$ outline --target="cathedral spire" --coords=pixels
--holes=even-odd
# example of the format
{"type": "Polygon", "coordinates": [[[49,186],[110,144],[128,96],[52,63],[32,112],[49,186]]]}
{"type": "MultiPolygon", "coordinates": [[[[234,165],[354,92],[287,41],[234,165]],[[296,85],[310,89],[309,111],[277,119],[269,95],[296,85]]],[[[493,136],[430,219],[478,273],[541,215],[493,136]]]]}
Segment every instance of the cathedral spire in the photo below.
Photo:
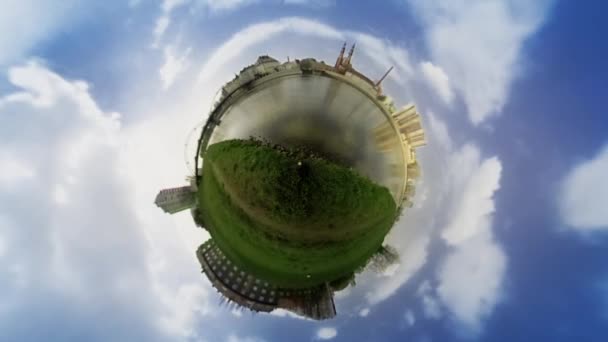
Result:
{"type": "Polygon", "coordinates": [[[338,68],[342,63],[344,58],[344,54],[346,47],[346,42],[344,42],[343,47],[342,47],[339,55],[337,59],[335,64],[335,68],[338,68]]]}

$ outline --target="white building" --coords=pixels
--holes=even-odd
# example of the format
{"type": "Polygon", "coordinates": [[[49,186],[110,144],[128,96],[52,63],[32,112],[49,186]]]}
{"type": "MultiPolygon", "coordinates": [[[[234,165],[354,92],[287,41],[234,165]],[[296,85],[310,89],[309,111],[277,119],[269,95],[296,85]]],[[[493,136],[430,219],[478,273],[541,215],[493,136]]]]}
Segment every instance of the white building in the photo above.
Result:
{"type": "Polygon", "coordinates": [[[195,206],[195,192],[192,186],[184,186],[182,187],[161,190],[157,196],[155,200],[155,204],[168,213],[173,214],[183,210],[189,209],[195,206]]]}

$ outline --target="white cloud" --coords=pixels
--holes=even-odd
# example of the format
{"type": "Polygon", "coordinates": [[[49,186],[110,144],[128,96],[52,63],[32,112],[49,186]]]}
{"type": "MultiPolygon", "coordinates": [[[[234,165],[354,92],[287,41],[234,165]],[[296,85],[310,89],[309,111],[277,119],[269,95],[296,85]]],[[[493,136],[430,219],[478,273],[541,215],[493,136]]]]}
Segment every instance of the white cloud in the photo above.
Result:
{"type": "Polygon", "coordinates": [[[156,47],[162,36],[167,29],[170,23],[170,19],[168,15],[164,14],[162,16],[157,19],[155,25],[154,30],[155,42],[153,45],[156,47]]]}
{"type": "Polygon", "coordinates": [[[191,51],[191,47],[188,47],[185,51],[180,54],[178,54],[175,47],[171,45],[169,45],[164,48],[164,57],[165,59],[164,63],[159,70],[159,73],[164,89],[168,89],[174,82],[179,75],[186,70],[188,66],[187,59],[191,51]]]}
{"type": "Polygon", "coordinates": [[[305,320],[314,321],[310,318],[309,318],[302,316],[296,314],[290,311],[283,309],[276,309],[271,312],[270,311],[270,315],[278,317],[287,318],[292,318],[301,320],[305,320]]]}
{"type": "Polygon", "coordinates": [[[423,311],[426,318],[434,319],[438,319],[442,317],[442,313],[439,302],[434,297],[427,295],[422,296],[423,311]]]}
{"type": "Polygon", "coordinates": [[[416,229],[405,230],[400,228],[407,226],[403,219],[399,224],[392,229],[399,234],[391,233],[397,236],[389,236],[389,240],[392,245],[398,246],[397,248],[400,252],[401,263],[394,274],[390,277],[384,279],[373,287],[371,291],[366,294],[366,298],[370,304],[376,304],[392,296],[404,284],[425,264],[428,252],[427,249],[430,239],[429,235],[416,229]]]}
{"type": "Polygon", "coordinates": [[[330,39],[338,40],[343,39],[344,35],[332,27],[315,21],[299,18],[284,18],[276,20],[252,25],[236,33],[213,52],[207,60],[199,73],[199,82],[203,83],[207,80],[216,76],[221,69],[221,67],[235,58],[240,56],[242,52],[255,45],[271,39],[281,33],[287,31],[303,34],[310,34],[330,39]]]}
{"type": "Polygon", "coordinates": [[[323,327],[318,330],[316,335],[318,339],[325,340],[333,339],[337,336],[337,332],[336,328],[332,327],[323,327]]]}
{"type": "Polygon", "coordinates": [[[412,311],[412,310],[409,309],[405,311],[404,315],[404,319],[407,326],[408,327],[412,327],[415,323],[416,322],[414,314],[412,311]]]}
{"type": "Polygon", "coordinates": [[[217,79],[217,74],[229,72],[221,68],[233,60],[243,55],[243,51],[247,51],[252,47],[270,40],[284,33],[293,33],[320,38],[336,42],[335,52],[337,57],[340,42],[349,39],[357,43],[357,51],[356,56],[365,56],[367,64],[379,69],[378,75],[391,66],[395,66],[389,77],[404,86],[407,77],[411,74],[413,69],[410,63],[408,51],[391,42],[368,34],[352,31],[341,31],[331,26],[318,21],[296,17],[287,17],[252,25],[236,33],[213,52],[207,60],[199,73],[199,82],[206,83],[211,79],[217,79]]]}
{"type": "Polygon", "coordinates": [[[499,188],[501,162],[495,157],[482,160],[478,149],[471,145],[466,145],[451,156],[449,169],[452,170],[451,191],[460,195],[454,197],[448,213],[449,220],[442,232],[442,238],[452,248],[441,264],[437,275],[438,281],[437,294],[447,309],[452,313],[454,318],[474,331],[479,330],[481,321],[489,315],[501,298],[503,280],[506,270],[506,257],[500,246],[493,238],[492,225],[492,215],[494,211],[493,195],[499,188]]]}
{"type": "Polygon", "coordinates": [[[420,18],[426,32],[427,44],[431,52],[433,63],[441,65],[449,77],[453,86],[463,96],[469,112],[469,117],[473,124],[478,124],[501,111],[508,97],[510,85],[520,71],[518,63],[523,45],[526,39],[538,29],[544,18],[548,1],[484,1],[474,0],[440,1],[435,2],[414,0],[408,0],[418,19],[420,18]]]}
{"type": "Polygon", "coordinates": [[[457,190],[462,192],[458,201],[453,204],[449,215],[450,221],[441,234],[443,238],[449,245],[457,245],[470,238],[491,228],[491,216],[495,209],[494,201],[492,197],[495,191],[499,189],[499,182],[501,170],[501,162],[495,157],[484,160],[480,163],[479,151],[471,145],[465,145],[453,159],[453,165],[462,168],[454,172],[457,179],[462,187],[457,190]]]}
{"type": "MultiPolygon", "coordinates": [[[[21,182],[26,181],[33,178],[35,174],[31,167],[32,166],[27,165],[26,162],[7,153],[3,153],[0,150],[0,187],[9,187],[13,186],[17,183],[21,182]]],[[[0,102],[0,111],[3,105],[0,102]]]]}
{"type": "Polygon", "coordinates": [[[238,8],[258,2],[257,0],[204,0],[204,2],[212,12],[227,11],[234,10],[238,8]]]}
{"type": "MultiPolygon", "coordinates": [[[[141,340],[176,339],[195,335],[191,328],[196,316],[208,314],[206,297],[207,289],[201,285],[200,267],[189,249],[179,239],[180,232],[170,218],[151,209],[151,196],[143,200],[138,197],[137,186],[148,187],[148,177],[133,173],[122,161],[137,158],[121,145],[124,139],[119,114],[100,109],[84,82],[67,80],[34,61],[8,70],[9,80],[19,91],[0,97],[0,116],[7,125],[0,125],[0,145],[8,148],[2,151],[10,156],[20,156],[19,162],[35,175],[20,185],[19,191],[0,192],[0,218],[0,234],[4,243],[3,257],[0,261],[0,278],[5,279],[0,285],[0,330],[12,340],[43,340],[36,329],[14,330],[35,312],[45,317],[39,324],[51,325],[66,338],[77,334],[84,339],[141,340]],[[130,179],[137,179],[138,185],[133,184],[130,179]],[[144,214],[141,221],[137,214],[144,214]]],[[[198,236],[193,240],[200,243],[203,239],[198,236]]]]}
{"type": "MultiPolygon", "coordinates": [[[[97,106],[82,83],[67,81],[38,64],[31,62],[23,66],[11,68],[8,73],[11,84],[23,90],[1,98],[0,117],[6,117],[7,113],[18,112],[20,117],[12,117],[9,126],[0,127],[0,144],[4,146],[9,141],[14,154],[22,156],[37,177],[21,187],[18,193],[0,194],[3,208],[11,223],[2,229],[8,246],[0,269],[18,271],[0,275],[4,279],[16,279],[1,284],[0,301],[8,305],[11,315],[0,318],[2,334],[20,334],[14,331],[16,321],[22,321],[33,310],[60,310],[66,319],[61,324],[73,320],[78,322],[78,310],[85,308],[80,317],[90,316],[92,312],[111,317],[106,323],[113,324],[123,319],[131,320],[138,333],[143,325],[150,331],[140,338],[160,332],[153,326],[151,314],[160,311],[148,282],[149,278],[144,261],[145,245],[141,244],[140,232],[128,228],[136,225],[129,212],[113,168],[115,157],[115,142],[120,126],[117,115],[104,112],[97,106]],[[77,176],[86,175],[91,181],[71,191],[74,205],[56,210],[53,203],[53,187],[68,171],[77,176]],[[37,300],[41,299],[34,289],[47,291],[58,300],[40,308],[37,300]],[[74,153],[73,146],[86,145],[86,154],[74,153]],[[20,241],[30,241],[25,255],[20,241]],[[125,244],[130,245],[129,249],[115,250],[125,244]],[[44,266],[40,266],[40,260],[45,260],[44,266]]],[[[107,332],[106,339],[126,338],[125,331],[107,332]]],[[[15,340],[25,339],[13,335],[15,340]]]]}
{"type": "Polygon", "coordinates": [[[606,175],[608,175],[608,144],[602,148],[602,149],[596,156],[577,165],[572,169],[568,173],[561,185],[559,203],[562,219],[571,228],[581,232],[586,231],[608,231],[608,210],[606,210],[606,203],[608,203],[608,182],[606,182],[606,175]]]}
{"type": "Polygon", "coordinates": [[[41,42],[57,33],[63,27],[70,24],[72,17],[78,12],[77,1],[69,0],[60,2],[52,1],[26,0],[5,0],[2,4],[2,11],[0,11],[0,32],[4,33],[0,35],[0,67],[16,61],[27,54],[29,50],[41,42]]]}
{"type": "Polygon", "coordinates": [[[382,67],[383,71],[385,71],[392,66],[396,67],[391,72],[388,77],[396,81],[399,85],[404,86],[408,77],[411,77],[413,70],[407,50],[390,41],[383,39],[364,33],[350,31],[348,34],[357,44],[357,51],[367,56],[374,63],[382,67]]]}
{"type": "Polygon", "coordinates": [[[196,336],[195,322],[197,317],[210,313],[206,303],[208,294],[207,290],[198,283],[192,282],[187,282],[176,287],[177,293],[173,293],[174,289],[161,285],[156,288],[159,293],[160,298],[169,310],[162,316],[161,321],[163,328],[174,336],[184,337],[184,338],[196,336]]]}
{"type": "Polygon", "coordinates": [[[347,298],[351,295],[352,291],[352,286],[350,286],[340,291],[334,293],[334,298],[336,301],[348,299],[347,298]]]}
{"type": "Polygon", "coordinates": [[[445,122],[439,119],[435,116],[433,112],[427,111],[424,116],[427,120],[429,124],[428,128],[429,132],[428,136],[429,144],[436,144],[443,149],[447,151],[451,149],[452,145],[452,141],[448,131],[445,122]]]}
{"type": "Polygon", "coordinates": [[[437,289],[440,298],[455,316],[457,320],[464,323],[469,327],[475,330],[479,330],[481,320],[487,317],[501,299],[503,278],[506,270],[506,256],[500,247],[491,237],[491,233],[487,231],[477,235],[463,243],[446,258],[439,271],[438,276],[440,283],[437,289]]]}
{"type": "Polygon", "coordinates": [[[187,4],[190,0],[163,0],[161,7],[162,11],[166,13],[169,13],[175,9],[183,5],[187,4]]]}
{"type": "Polygon", "coordinates": [[[368,316],[370,312],[370,308],[364,308],[359,311],[359,316],[362,317],[366,317],[368,316]]]}
{"type": "Polygon", "coordinates": [[[422,302],[423,310],[425,317],[432,319],[437,319],[441,318],[442,314],[440,304],[432,292],[432,288],[430,284],[427,279],[427,281],[422,282],[417,291],[417,295],[422,298],[422,302]]]}
{"type": "Polygon", "coordinates": [[[448,76],[445,73],[441,67],[436,66],[430,62],[421,62],[420,65],[420,69],[425,80],[431,88],[435,90],[440,97],[446,104],[450,104],[452,102],[454,95],[451,88],[448,76]]]}
{"type": "Polygon", "coordinates": [[[155,23],[154,32],[154,41],[152,46],[156,48],[159,44],[164,34],[168,28],[171,22],[171,16],[173,11],[178,8],[188,3],[190,0],[164,0],[161,4],[161,15],[157,19],[155,23]]]}
{"type": "Polygon", "coordinates": [[[68,195],[65,187],[61,184],[57,184],[55,187],[53,194],[53,199],[57,205],[64,205],[68,203],[69,199],[68,200],[68,195]]]}
{"type": "Polygon", "coordinates": [[[222,13],[235,10],[258,2],[258,0],[198,0],[194,1],[188,0],[164,0],[161,5],[161,13],[156,21],[154,31],[154,41],[151,47],[158,48],[164,34],[171,24],[172,20],[172,15],[174,11],[183,6],[192,4],[189,10],[194,11],[199,8],[203,8],[213,14],[222,13]]]}
{"type": "Polygon", "coordinates": [[[438,230],[451,252],[441,257],[436,275],[438,284],[436,289],[427,280],[421,284],[417,293],[421,301],[424,317],[435,319],[449,313],[452,318],[467,328],[479,329],[481,320],[489,315],[501,298],[503,281],[506,270],[506,257],[500,246],[492,237],[492,215],[494,211],[494,194],[499,188],[501,164],[497,157],[482,158],[478,146],[470,143],[456,149],[450,137],[447,126],[442,120],[431,114],[425,117],[430,120],[427,132],[429,143],[417,153],[422,167],[422,178],[417,187],[417,193],[427,194],[423,204],[405,211],[404,215],[391,231],[385,241],[397,247],[405,264],[399,266],[394,276],[387,278],[379,277],[377,281],[370,281],[367,299],[372,305],[391,297],[426,263],[429,243],[438,230]],[[467,287],[460,284],[467,284],[468,279],[475,279],[476,283],[467,287]],[[479,259],[478,265],[470,264],[479,259]],[[469,254],[477,256],[469,258],[469,254]]]}
{"type": "Polygon", "coordinates": [[[371,290],[367,295],[369,302],[376,303],[390,297],[426,263],[428,244],[437,229],[451,251],[440,261],[437,273],[438,286],[435,290],[427,280],[419,286],[418,293],[425,318],[440,318],[446,311],[458,322],[472,329],[479,329],[481,320],[489,315],[501,298],[503,281],[506,270],[506,257],[500,246],[492,237],[492,215],[494,211],[494,194],[499,188],[501,165],[497,157],[482,158],[478,147],[470,143],[458,148],[454,147],[446,125],[443,121],[431,114],[429,118],[428,137],[430,144],[420,150],[419,157],[422,167],[422,180],[417,187],[417,193],[429,193],[423,205],[407,210],[387,238],[387,243],[397,246],[402,255],[400,259],[413,264],[408,271],[398,269],[396,275],[387,279],[381,278],[370,286],[371,290]],[[475,284],[468,284],[470,278],[475,280],[475,284]]]}

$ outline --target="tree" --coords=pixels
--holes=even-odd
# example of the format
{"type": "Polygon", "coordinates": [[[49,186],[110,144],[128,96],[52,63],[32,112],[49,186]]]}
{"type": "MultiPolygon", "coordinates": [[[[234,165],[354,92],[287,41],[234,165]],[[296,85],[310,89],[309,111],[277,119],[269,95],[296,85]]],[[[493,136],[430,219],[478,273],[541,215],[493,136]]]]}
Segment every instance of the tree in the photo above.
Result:
{"type": "Polygon", "coordinates": [[[374,254],[371,258],[369,265],[371,269],[375,271],[380,273],[385,271],[388,267],[394,264],[399,262],[400,258],[398,252],[394,247],[387,245],[380,247],[374,254]]]}

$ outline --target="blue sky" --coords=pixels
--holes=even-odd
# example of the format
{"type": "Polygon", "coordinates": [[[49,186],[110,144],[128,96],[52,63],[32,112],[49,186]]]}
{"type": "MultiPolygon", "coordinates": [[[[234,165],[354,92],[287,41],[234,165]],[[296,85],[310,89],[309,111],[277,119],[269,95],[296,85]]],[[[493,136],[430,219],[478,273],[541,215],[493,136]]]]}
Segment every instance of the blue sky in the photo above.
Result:
{"type": "Polygon", "coordinates": [[[600,17],[608,8],[603,2],[496,0],[421,1],[241,0],[181,0],[106,2],[102,4],[20,0],[7,0],[0,15],[0,341],[407,341],[604,341],[608,335],[608,221],[608,121],[604,105],[608,87],[608,25],[600,17]],[[320,323],[296,318],[284,312],[256,315],[219,306],[219,297],[201,273],[193,252],[208,236],[195,227],[188,213],[167,216],[151,203],[158,189],[183,183],[189,167],[183,157],[189,147],[188,133],[204,120],[216,90],[260,54],[269,54],[279,59],[309,57],[332,61],[343,41],[357,42],[355,67],[374,78],[395,65],[384,87],[400,106],[415,101],[422,115],[429,143],[418,153],[424,175],[418,185],[414,208],[408,210],[386,239],[401,252],[401,264],[383,274],[362,273],[355,286],[337,295],[338,318],[320,323]]]}

